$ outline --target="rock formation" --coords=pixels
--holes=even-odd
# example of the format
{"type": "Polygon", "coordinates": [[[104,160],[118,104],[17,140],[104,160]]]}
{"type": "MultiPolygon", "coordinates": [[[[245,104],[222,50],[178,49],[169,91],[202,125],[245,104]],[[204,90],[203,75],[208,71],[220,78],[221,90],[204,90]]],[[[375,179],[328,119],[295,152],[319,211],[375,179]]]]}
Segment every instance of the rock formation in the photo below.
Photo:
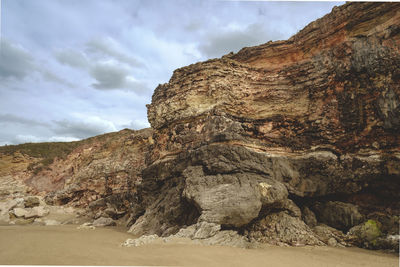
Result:
{"type": "Polygon", "coordinates": [[[3,147],[0,151],[0,162],[1,166],[0,179],[1,183],[0,187],[2,194],[0,199],[16,198],[32,194],[42,196],[49,205],[66,205],[81,208],[87,208],[95,219],[104,216],[108,218],[118,219],[127,214],[135,197],[136,187],[141,181],[141,171],[144,166],[145,155],[151,141],[151,129],[145,129],[138,131],[127,130],[98,136],[74,143],[70,143],[68,149],[63,146],[62,151],[68,150],[68,153],[60,153],[49,160],[43,157],[50,152],[57,150],[57,144],[31,144],[3,147]]]}
{"type": "MultiPolygon", "coordinates": [[[[165,239],[187,237],[206,244],[227,244],[246,247],[255,243],[268,243],[282,245],[324,245],[339,246],[354,245],[371,248],[398,249],[400,198],[400,3],[348,3],[333,9],[331,13],[311,23],[287,41],[269,42],[260,46],[245,48],[236,53],[177,69],[168,83],[157,86],[148,109],[148,118],[152,128],[139,131],[126,130],[82,141],[70,147],[63,157],[54,157],[47,165],[43,158],[18,151],[1,154],[0,183],[6,195],[41,194],[48,204],[73,206],[86,208],[98,225],[114,224],[114,220],[129,215],[128,225],[130,233],[143,238],[127,241],[127,245],[138,245],[158,240],[156,235],[165,239]]],[[[7,202],[3,209],[18,211],[7,202]]]]}
{"type": "Polygon", "coordinates": [[[381,235],[396,234],[393,230],[398,226],[400,179],[400,3],[349,3],[333,9],[330,14],[310,24],[287,41],[270,42],[256,47],[244,48],[237,53],[177,69],[168,83],[157,86],[148,109],[148,117],[154,132],[152,145],[146,160],[147,165],[142,174],[143,181],[139,189],[141,200],[135,205],[141,207],[133,214],[131,232],[137,235],[152,234],[166,236],[176,233],[180,228],[202,222],[217,224],[223,229],[231,229],[260,242],[296,244],[344,243],[335,229],[346,232],[351,228],[372,218],[389,229],[381,235]],[[316,222],[306,225],[304,216],[328,225],[313,231],[316,222]],[[328,239],[318,234],[330,232],[328,239]]]}

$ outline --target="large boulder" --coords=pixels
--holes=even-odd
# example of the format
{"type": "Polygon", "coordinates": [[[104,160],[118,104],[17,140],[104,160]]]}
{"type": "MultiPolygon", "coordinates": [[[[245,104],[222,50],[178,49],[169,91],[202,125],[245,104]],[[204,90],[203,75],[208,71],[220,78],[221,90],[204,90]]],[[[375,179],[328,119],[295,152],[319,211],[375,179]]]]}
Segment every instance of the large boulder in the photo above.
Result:
{"type": "Polygon", "coordinates": [[[16,217],[20,218],[24,217],[26,219],[41,217],[46,216],[48,213],[49,215],[49,210],[46,208],[42,206],[36,206],[32,208],[15,208],[13,209],[13,213],[16,217]]]}
{"type": "Polygon", "coordinates": [[[370,219],[361,224],[353,227],[349,230],[347,234],[347,238],[351,240],[353,244],[363,247],[373,249],[380,249],[391,250],[397,252],[399,251],[399,234],[393,235],[388,235],[382,232],[382,225],[380,222],[370,219]]]}
{"type": "Polygon", "coordinates": [[[27,214],[25,214],[25,218],[33,218],[47,216],[45,215],[49,214],[49,210],[46,208],[42,206],[36,206],[30,209],[29,209],[27,214]]]}
{"type": "Polygon", "coordinates": [[[13,213],[17,218],[24,217],[25,217],[25,215],[29,213],[29,210],[22,208],[15,208],[13,209],[13,213]]]}
{"type": "Polygon", "coordinates": [[[258,216],[262,207],[273,207],[274,205],[283,201],[287,198],[288,194],[286,187],[280,183],[276,181],[262,177],[262,176],[249,173],[240,173],[209,175],[205,174],[202,166],[190,166],[183,173],[186,182],[183,194],[188,200],[195,203],[201,213],[200,220],[213,223],[238,227],[245,225],[249,223],[258,216]]]}
{"type": "Polygon", "coordinates": [[[324,203],[319,202],[314,205],[313,209],[317,217],[318,221],[322,222],[332,227],[345,231],[349,230],[352,227],[359,224],[364,221],[364,217],[359,211],[357,206],[349,203],[345,203],[338,201],[329,201],[324,203]]]}
{"type": "Polygon", "coordinates": [[[202,166],[188,168],[184,173],[186,177],[186,184],[184,192],[184,196],[190,201],[194,202],[201,212],[201,220],[214,223],[236,226],[241,226],[247,224],[253,219],[257,217],[260,211],[262,204],[256,185],[252,182],[251,178],[241,174],[215,175],[206,176],[202,171],[202,166]]]}
{"type": "Polygon", "coordinates": [[[8,201],[0,202],[0,213],[1,215],[8,214],[8,211],[13,208],[17,205],[17,201],[13,200],[8,201]]]}
{"type": "Polygon", "coordinates": [[[251,225],[245,232],[249,239],[263,243],[268,243],[276,245],[290,244],[294,246],[315,245],[323,245],[323,244],[314,233],[300,218],[291,216],[286,211],[281,211],[281,212],[269,214],[264,218],[251,225]]]}

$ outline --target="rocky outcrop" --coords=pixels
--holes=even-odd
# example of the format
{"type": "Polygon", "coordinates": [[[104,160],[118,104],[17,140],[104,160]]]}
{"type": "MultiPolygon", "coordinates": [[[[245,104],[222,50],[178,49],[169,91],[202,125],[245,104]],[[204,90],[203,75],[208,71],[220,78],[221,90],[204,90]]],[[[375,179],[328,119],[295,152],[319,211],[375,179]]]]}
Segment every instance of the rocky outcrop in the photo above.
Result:
{"type": "MultiPolygon", "coordinates": [[[[189,238],[199,243],[250,247],[259,243],[283,245],[321,245],[340,246],[355,245],[370,248],[398,249],[398,234],[400,207],[400,64],[400,3],[349,3],[333,9],[331,13],[311,23],[288,40],[267,43],[259,46],[245,48],[235,53],[175,70],[170,81],[157,87],[148,108],[148,118],[152,128],[139,131],[125,130],[74,143],[56,145],[63,153],[50,157],[30,145],[21,151],[0,148],[0,197],[18,197],[35,194],[44,196],[47,204],[86,207],[95,222],[83,224],[79,229],[94,229],[93,224],[106,225],[129,215],[129,232],[139,238],[126,241],[126,247],[179,238],[189,238]]],[[[19,207],[20,202],[0,203],[1,216],[9,218],[10,209],[19,221],[38,218],[25,218],[25,209],[35,209],[35,201],[24,201],[32,207],[19,207]]]]}
{"type": "Polygon", "coordinates": [[[72,224],[81,223],[89,219],[83,214],[87,213],[83,209],[61,206],[62,207],[54,206],[50,206],[45,203],[42,197],[29,196],[24,198],[16,198],[5,200],[4,199],[0,201],[0,225],[6,224],[17,225],[33,224],[40,225],[49,225],[72,224]],[[35,206],[31,206],[33,202],[35,206]]]}
{"type": "MultiPolygon", "coordinates": [[[[148,151],[151,140],[151,129],[136,131],[126,129],[119,132],[107,134],[72,143],[63,143],[59,149],[60,143],[27,144],[16,146],[9,146],[0,148],[0,190],[3,189],[3,193],[0,197],[0,201],[5,201],[34,194],[42,196],[49,205],[61,206],[65,205],[87,209],[86,214],[95,219],[102,217],[118,219],[128,214],[135,196],[137,184],[141,183],[141,172],[145,164],[145,155],[148,151]]],[[[39,203],[36,197],[25,197],[25,207],[34,209],[39,203]]]]}
{"type": "Polygon", "coordinates": [[[142,173],[143,181],[138,190],[140,197],[135,205],[139,207],[132,215],[130,231],[136,235],[151,234],[166,236],[177,233],[180,228],[202,222],[219,224],[222,229],[231,229],[262,242],[297,244],[346,244],[344,235],[335,233],[336,229],[345,232],[378,211],[392,218],[399,213],[400,169],[400,74],[399,70],[400,62],[400,3],[349,3],[333,9],[331,13],[310,24],[287,41],[270,42],[256,47],[245,48],[235,54],[231,53],[221,58],[195,64],[176,70],[168,83],[157,86],[148,109],[148,118],[154,130],[152,144],[146,159],[147,166],[142,173]],[[316,224],[323,223],[335,228],[331,231],[316,224]]]}
{"type": "Polygon", "coordinates": [[[212,245],[227,246],[243,248],[254,248],[260,245],[256,242],[250,242],[248,238],[240,234],[236,231],[230,230],[221,230],[221,226],[217,224],[204,222],[199,222],[201,223],[194,224],[188,227],[180,229],[178,233],[162,238],[155,234],[153,235],[143,235],[134,239],[128,239],[121,245],[128,247],[135,246],[135,247],[153,243],[166,243],[170,242],[179,243],[190,243],[206,245],[212,245]]]}

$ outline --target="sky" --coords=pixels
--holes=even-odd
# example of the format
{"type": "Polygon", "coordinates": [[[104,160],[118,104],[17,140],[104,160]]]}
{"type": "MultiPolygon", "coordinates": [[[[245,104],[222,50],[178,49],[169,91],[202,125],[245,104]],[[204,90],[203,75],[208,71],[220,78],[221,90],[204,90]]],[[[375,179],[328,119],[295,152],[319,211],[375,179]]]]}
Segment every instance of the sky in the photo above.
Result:
{"type": "Polygon", "coordinates": [[[270,41],[287,39],[312,21],[330,12],[333,7],[344,2],[282,2],[248,1],[184,0],[1,0],[0,52],[0,145],[34,142],[73,141],[126,128],[139,129],[148,127],[146,104],[150,104],[152,94],[157,85],[168,82],[174,69],[239,50],[243,47],[259,45],[270,41]]]}

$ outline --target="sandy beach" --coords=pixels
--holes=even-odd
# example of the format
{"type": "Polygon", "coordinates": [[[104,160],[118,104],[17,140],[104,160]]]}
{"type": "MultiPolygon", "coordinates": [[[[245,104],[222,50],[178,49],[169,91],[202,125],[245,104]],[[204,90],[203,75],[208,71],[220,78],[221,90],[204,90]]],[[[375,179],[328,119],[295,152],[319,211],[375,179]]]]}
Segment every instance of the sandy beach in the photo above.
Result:
{"type": "Polygon", "coordinates": [[[163,266],[276,266],[378,266],[399,266],[399,261],[397,255],[354,248],[310,247],[268,247],[260,249],[243,249],[227,247],[194,245],[195,244],[177,244],[171,243],[146,245],[139,247],[121,247],[121,243],[132,236],[123,229],[113,228],[97,228],[93,230],[78,230],[76,226],[66,225],[62,226],[0,226],[0,265],[7,265],[13,264],[22,265],[120,265],[163,266]]]}

